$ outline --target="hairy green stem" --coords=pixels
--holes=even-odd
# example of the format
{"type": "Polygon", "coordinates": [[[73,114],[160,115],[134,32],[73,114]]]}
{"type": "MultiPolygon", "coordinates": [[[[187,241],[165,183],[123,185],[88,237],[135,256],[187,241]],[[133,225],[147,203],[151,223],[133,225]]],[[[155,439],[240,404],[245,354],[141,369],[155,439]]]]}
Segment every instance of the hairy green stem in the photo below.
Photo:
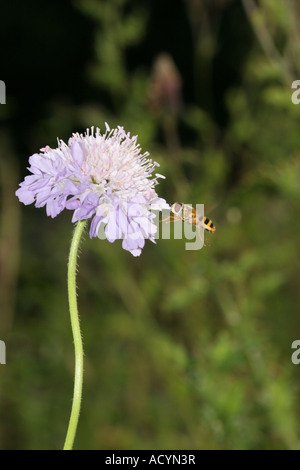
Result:
{"type": "Polygon", "coordinates": [[[68,268],[68,289],[69,307],[72,330],[74,342],[75,356],[75,370],[74,387],[72,407],[69,424],[64,447],[64,450],[72,450],[77,428],[80,410],[82,393],[83,373],[83,349],[77,305],[76,290],[76,264],[79,244],[86,222],[85,220],[78,222],[75,229],[70,249],[68,268]]]}

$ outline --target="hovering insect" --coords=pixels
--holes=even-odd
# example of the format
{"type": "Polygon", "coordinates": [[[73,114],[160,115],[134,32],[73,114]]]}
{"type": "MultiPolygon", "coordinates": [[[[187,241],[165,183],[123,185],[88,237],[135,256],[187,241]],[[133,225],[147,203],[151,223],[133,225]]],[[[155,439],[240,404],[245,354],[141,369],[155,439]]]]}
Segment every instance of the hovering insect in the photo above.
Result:
{"type": "Polygon", "coordinates": [[[198,214],[196,209],[189,205],[179,202],[175,202],[171,207],[171,212],[175,215],[174,220],[180,220],[188,223],[192,225],[196,225],[198,228],[203,227],[207,231],[211,232],[215,232],[216,229],[212,221],[207,217],[203,216],[203,217],[198,214]]]}

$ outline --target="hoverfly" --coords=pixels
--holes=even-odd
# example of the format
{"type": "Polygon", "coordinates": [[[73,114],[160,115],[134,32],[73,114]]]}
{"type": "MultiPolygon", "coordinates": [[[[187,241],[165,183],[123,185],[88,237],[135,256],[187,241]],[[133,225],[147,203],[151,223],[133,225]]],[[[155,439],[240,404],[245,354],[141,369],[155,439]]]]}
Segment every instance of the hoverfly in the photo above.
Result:
{"type": "Polygon", "coordinates": [[[199,227],[203,227],[207,231],[214,232],[216,229],[212,221],[207,217],[203,217],[198,214],[195,208],[189,205],[178,202],[175,202],[171,207],[171,212],[175,215],[174,219],[180,220],[199,227]]]}
{"type": "Polygon", "coordinates": [[[179,202],[174,202],[171,207],[171,213],[174,214],[169,216],[165,219],[161,220],[161,222],[167,221],[167,220],[176,222],[177,221],[181,221],[193,225],[197,227],[199,237],[204,243],[203,237],[201,234],[200,230],[203,229],[210,232],[214,232],[216,230],[214,225],[212,221],[207,217],[200,215],[195,208],[190,205],[179,202]]]}

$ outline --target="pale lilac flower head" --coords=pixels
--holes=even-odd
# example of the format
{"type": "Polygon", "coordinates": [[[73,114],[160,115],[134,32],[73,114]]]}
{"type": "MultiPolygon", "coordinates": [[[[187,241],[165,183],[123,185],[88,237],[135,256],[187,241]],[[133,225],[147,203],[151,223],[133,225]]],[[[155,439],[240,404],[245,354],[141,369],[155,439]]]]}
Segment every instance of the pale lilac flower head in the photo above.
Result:
{"type": "Polygon", "coordinates": [[[87,219],[92,219],[90,227],[90,238],[98,236],[101,226],[105,227],[106,238],[111,242],[123,238],[122,246],[135,256],[139,256],[147,238],[154,242],[154,236],[158,227],[152,222],[155,215],[151,210],[171,209],[165,200],[158,197],[155,188],[158,178],[165,178],[159,174],[151,175],[159,164],[149,159],[147,152],[142,154],[136,136],[132,137],[121,127],[111,130],[106,123],[106,132],[102,135],[98,128],[87,129],[84,135],[76,133],[69,140],[68,144],[59,139],[58,148],[53,149],[48,146],[41,149],[41,153],[32,155],[29,159],[31,175],[25,177],[16,193],[20,201],[27,205],[33,203],[38,207],[46,206],[47,216],[55,217],[64,209],[74,210],[72,222],[87,219]]]}

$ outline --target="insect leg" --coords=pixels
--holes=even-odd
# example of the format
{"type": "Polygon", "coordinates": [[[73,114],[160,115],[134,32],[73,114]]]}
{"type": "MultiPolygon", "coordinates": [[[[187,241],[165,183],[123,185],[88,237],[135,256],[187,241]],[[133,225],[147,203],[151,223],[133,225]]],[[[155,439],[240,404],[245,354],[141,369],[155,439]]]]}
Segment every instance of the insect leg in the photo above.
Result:
{"type": "Polygon", "coordinates": [[[173,221],[171,220],[176,221],[181,219],[178,218],[173,216],[169,216],[164,219],[160,220],[160,223],[162,223],[166,221],[173,221]]]}

